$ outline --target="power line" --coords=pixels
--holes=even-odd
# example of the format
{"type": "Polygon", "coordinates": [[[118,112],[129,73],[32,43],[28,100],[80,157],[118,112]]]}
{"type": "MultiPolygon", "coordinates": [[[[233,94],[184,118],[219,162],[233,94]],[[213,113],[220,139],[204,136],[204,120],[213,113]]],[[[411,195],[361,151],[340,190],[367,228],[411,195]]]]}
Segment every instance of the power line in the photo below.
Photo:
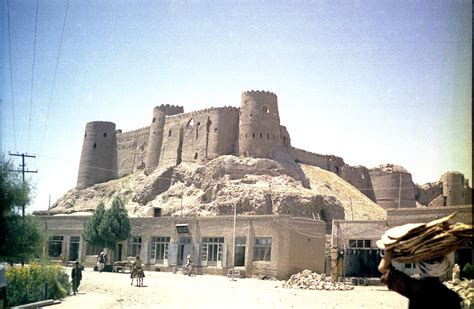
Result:
{"type": "Polygon", "coordinates": [[[32,67],[31,85],[30,94],[30,107],[28,125],[28,131],[27,146],[27,150],[29,150],[30,135],[31,125],[32,105],[33,101],[33,91],[34,81],[35,63],[36,45],[37,29],[38,11],[39,1],[37,0],[36,3],[35,24],[35,30],[33,54],[32,67]]]}
{"type": "Polygon", "coordinates": [[[58,65],[60,57],[62,46],[63,38],[65,27],[68,10],[69,4],[69,0],[67,0],[65,13],[62,26],[62,30],[60,40],[57,56],[53,78],[53,81],[50,93],[47,110],[46,116],[45,127],[44,125],[43,135],[41,139],[40,149],[42,149],[46,131],[47,131],[47,127],[48,123],[50,108],[54,92],[57,73],[58,69],[58,65]]]}
{"type": "MultiPolygon", "coordinates": [[[[21,156],[22,158],[22,164],[20,165],[21,169],[15,170],[11,170],[9,171],[17,172],[21,172],[22,174],[22,181],[24,187],[25,185],[25,173],[38,173],[38,170],[34,171],[25,170],[26,165],[25,162],[25,158],[35,158],[35,155],[29,155],[24,153],[20,154],[21,153],[15,153],[13,154],[9,152],[9,155],[12,156],[21,156]]],[[[22,215],[24,219],[25,213],[25,204],[23,204],[22,207],[22,215]]]]}
{"type": "Polygon", "coordinates": [[[9,50],[10,76],[10,86],[11,96],[12,114],[13,130],[14,140],[15,152],[17,148],[16,139],[16,134],[15,117],[14,100],[13,85],[12,70],[12,66],[11,45],[11,41],[10,20],[10,4],[9,0],[7,0],[7,9],[8,29],[9,50]]]}

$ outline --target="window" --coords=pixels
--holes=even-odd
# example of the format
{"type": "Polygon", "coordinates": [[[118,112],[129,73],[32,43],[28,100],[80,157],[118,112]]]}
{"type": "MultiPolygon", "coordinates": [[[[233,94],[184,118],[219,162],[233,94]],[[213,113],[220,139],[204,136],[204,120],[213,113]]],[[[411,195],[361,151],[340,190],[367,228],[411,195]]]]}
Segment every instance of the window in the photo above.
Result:
{"type": "Polygon", "coordinates": [[[262,139],[262,133],[260,133],[260,139],[262,139]]]}
{"type": "Polygon", "coordinates": [[[256,238],[253,253],[253,260],[256,261],[270,261],[271,259],[271,252],[272,238],[270,237],[266,237],[262,238],[256,238]]]}
{"type": "Polygon", "coordinates": [[[264,113],[270,113],[270,111],[268,107],[267,106],[263,106],[262,111],[264,113]]]}
{"type": "Polygon", "coordinates": [[[172,134],[171,130],[171,128],[168,133],[168,137],[171,137],[171,132],[172,134]]]}
{"type": "Polygon", "coordinates": [[[350,239],[349,242],[349,247],[352,248],[371,248],[371,240],[360,240],[350,239]]]}
{"type": "Polygon", "coordinates": [[[222,247],[224,242],[224,237],[202,237],[202,242],[201,261],[206,262],[208,266],[217,266],[217,262],[221,262],[222,247]]]}
{"type": "Polygon", "coordinates": [[[255,138],[255,133],[253,133],[252,136],[252,138],[255,138]]]}
{"type": "Polygon", "coordinates": [[[198,153],[196,152],[194,156],[195,161],[197,158],[198,160],[198,153]]]}
{"type": "Polygon", "coordinates": [[[151,247],[150,258],[157,264],[167,264],[168,254],[168,248],[170,241],[170,237],[166,237],[160,236],[158,237],[152,237],[151,247]]]}
{"type": "Polygon", "coordinates": [[[96,148],[96,143],[94,143],[93,146],[93,148],[96,148]]]}
{"type": "Polygon", "coordinates": [[[64,238],[63,236],[51,236],[49,237],[48,246],[48,255],[53,258],[60,258],[62,253],[62,245],[64,238]]]}
{"type": "Polygon", "coordinates": [[[154,118],[153,116],[152,123],[154,123],[156,119],[155,116],[154,118]]]}
{"type": "Polygon", "coordinates": [[[107,137],[107,133],[105,133],[103,135],[105,139],[107,137]]]}
{"type": "Polygon", "coordinates": [[[142,239],[141,237],[131,237],[128,242],[127,255],[128,256],[135,256],[140,255],[142,239]]]}

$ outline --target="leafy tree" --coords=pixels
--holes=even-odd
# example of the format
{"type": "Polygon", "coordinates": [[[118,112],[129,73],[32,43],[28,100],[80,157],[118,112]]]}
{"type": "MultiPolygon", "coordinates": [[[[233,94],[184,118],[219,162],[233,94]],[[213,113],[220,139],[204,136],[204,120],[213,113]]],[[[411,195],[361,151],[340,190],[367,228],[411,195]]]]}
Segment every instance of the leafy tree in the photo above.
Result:
{"type": "Polygon", "coordinates": [[[104,246],[113,250],[115,250],[116,243],[120,241],[125,240],[130,236],[130,229],[131,231],[130,220],[127,211],[124,206],[123,200],[117,196],[112,202],[111,208],[106,211],[103,220],[99,226],[99,230],[104,241],[104,246]]]}
{"type": "Polygon", "coordinates": [[[8,233],[6,236],[5,247],[5,253],[2,258],[11,263],[26,261],[31,258],[40,256],[42,252],[43,247],[46,237],[37,218],[30,216],[25,216],[25,218],[16,214],[11,214],[6,217],[6,222],[8,233]]]}
{"type": "Polygon", "coordinates": [[[22,181],[17,174],[12,172],[12,165],[10,161],[5,161],[3,157],[0,163],[0,257],[10,262],[23,261],[34,256],[40,251],[45,238],[41,229],[35,219],[28,217],[23,218],[18,215],[18,210],[30,202],[30,185],[22,181]]]}
{"type": "Polygon", "coordinates": [[[129,218],[122,199],[116,196],[112,202],[112,207],[106,210],[102,202],[98,205],[94,213],[86,225],[83,234],[84,239],[91,244],[96,245],[102,245],[107,248],[114,250],[117,242],[129,238],[131,227],[129,218]]]}
{"type": "Polygon", "coordinates": [[[105,206],[103,202],[100,202],[97,206],[93,214],[90,219],[85,226],[83,233],[83,238],[89,243],[93,245],[104,245],[104,240],[101,235],[100,226],[104,218],[105,214],[105,206]]]}

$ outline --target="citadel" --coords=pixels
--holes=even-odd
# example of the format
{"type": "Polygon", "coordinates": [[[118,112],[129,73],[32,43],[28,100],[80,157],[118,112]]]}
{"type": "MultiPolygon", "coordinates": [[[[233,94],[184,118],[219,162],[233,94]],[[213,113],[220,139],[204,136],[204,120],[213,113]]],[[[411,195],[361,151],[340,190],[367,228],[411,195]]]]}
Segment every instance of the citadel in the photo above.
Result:
{"type": "MultiPolygon", "coordinates": [[[[289,131],[280,122],[277,97],[273,92],[251,90],[241,93],[240,107],[218,107],[185,113],[183,106],[161,105],[154,108],[147,127],[123,133],[113,122],[95,121],[86,123],[76,188],[70,190],[46,212],[35,214],[44,222],[49,238],[43,250],[52,258],[66,264],[80,259],[92,267],[101,249],[88,244],[81,235],[85,225],[98,202],[120,196],[125,198],[131,219],[132,231],[129,239],[120,243],[109,255],[113,261],[121,261],[140,254],[147,270],[174,271],[184,263],[187,255],[191,255],[198,273],[224,275],[237,270],[237,277],[268,276],[283,279],[305,269],[330,275],[334,281],[345,276],[379,277],[377,267],[381,255],[375,243],[388,228],[410,222],[426,222],[454,212],[458,212],[457,221],[472,223],[472,196],[468,180],[459,172],[445,172],[439,181],[422,185],[414,184],[410,173],[401,166],[386,164],[371,168],[347,165],[341,157],[314,153],[292,146],[289,131]],[[137,209],[147,209],[145,215],[137,215],[130,211],[130,204],[137,209]]],[[[474,262],[472,248],[462,248],[450,256],[450,261],[462,264],[474,262]]],[[[407,272],[415,271],[405,264],[394,266],[407,272]]]]}
{"type": "Polygon", "coordinates": [[[123,177],[143,168],[146,174],[150,174],[159,167],[176,166],[183,162],[205,164],[211,160],[224,155],[273,159],[291,166],[301,181],[305,183],[304,176],[297,172],[299,168],[294,163],[300,163],[318,167],[334,173],[355,187],[383,208],[412,208],[419,204],[423,205],[440,206],[463,205],[470,200],[470,189],[468,181],[461,173],[449,172],[442,176],[439,184],[420,186],[414,184],[410,173],[401,167],[388,164],[371,169],[361,166],[352,166],[345,164],[343,158],[332,155],[321,155],[293,147],[287,128],[280,123],[277,98],[274,93],[266,91],[246,91],[241,94],[240,108],[231,107],[210,108],[185,114],[182,106],[161,105],[154,108],[150,126],[128,132],[117,131],[115,123],[98,121],[87,123],[84,138],[76,189],[83,189],[96,184],[123,177]]]}

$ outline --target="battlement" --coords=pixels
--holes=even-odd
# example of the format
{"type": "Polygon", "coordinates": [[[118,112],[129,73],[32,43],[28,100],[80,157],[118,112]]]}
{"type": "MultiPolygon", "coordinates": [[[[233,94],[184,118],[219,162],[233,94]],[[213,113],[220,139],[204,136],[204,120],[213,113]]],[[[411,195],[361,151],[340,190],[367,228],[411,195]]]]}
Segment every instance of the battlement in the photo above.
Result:
{"type": "Polygon", "coordinates": [[[244,91],[242,94],[242,96],[248,96],[261,95],[265,95],[277,98],[277,95],[272,92],[268,91],[260,90],[251,90],[249,91],[244,91]]]}
{"type": "Polygon", "coordinates": [[[179,114],[184,113],[184,108],[183,106],[164,104],[157,106],[154,107],[154,112],[158,110],[169,116],[179,114]]]}
{"type": "Polygon", "coordinates": [[[119,141],[119,142],[124,139],[127,139],[131,137],[137,137],[150,134],[149,133],[149,126],[145,127],[142,127],[142,128],[129,131],[125,132],[122,133],[120,129],[120,133],[117,132],[117,141],[119,141]]]}
{"type": "Polygon", "coordinates": [[[181,121],[182,119],[186,118],[190,118],[197,117],[203,115],[207,115],[213,112],[218,112],[220,111],[232,113],[238,113],[239,109],[240,108],[229,106],[226,106],[222,107],[213,107],[195,111],[175,115],[167,116],[166,118],[166,122],[172,124],[174,124],[181,121]]]}

